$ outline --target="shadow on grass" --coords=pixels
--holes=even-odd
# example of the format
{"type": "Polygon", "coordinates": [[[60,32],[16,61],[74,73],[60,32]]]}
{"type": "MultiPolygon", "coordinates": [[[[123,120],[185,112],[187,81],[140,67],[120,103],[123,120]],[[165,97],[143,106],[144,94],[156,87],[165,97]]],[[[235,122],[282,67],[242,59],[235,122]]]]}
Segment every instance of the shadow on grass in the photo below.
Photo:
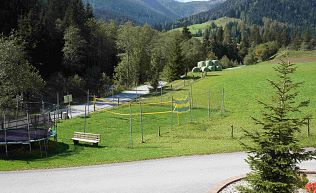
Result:
{"type": "Polygon", "coordinates": [[[217,77],[222,75],[216,74],[206,74],[207,77],[217,77]]]}
{"type": "Polygon", "coordinates": [[[80,148],[83,149],[85,147],[98,149],[102,149],[107,148],[107,146],[103,146],[99,144],[98,146],[94,146],[93,144],[84,143],[81,143],[74,145],[75,149],[78,148],[76,149],[80,148]]]}
{"type": "Polygon", "coordinates": [[[31,148],[32,149],[30,152],[30,146],[28,145],[9,145],[8,148],[8,156],[6,156],[5,149],[4,145],[0,147],[0,159],[7,160],[33,161],[57,156],[66,157],[71,156],[80,152],[81,150],[82,149],[78,149],[70,150],[69,144],[63,143],[61,142],[49,141],[47,151],[45,151],[43,143],[39,144],[40,143],[32,143],[31,148]]]}
{"type": "MultiPolygon", "coordinates": [[[[91,117],[91,115],[87,115],[86,118],[86,119],[90,119],[91,117]]],[[[84,115],[82,116],[78,117],[81,119],[85,119],[84,115]]]]}

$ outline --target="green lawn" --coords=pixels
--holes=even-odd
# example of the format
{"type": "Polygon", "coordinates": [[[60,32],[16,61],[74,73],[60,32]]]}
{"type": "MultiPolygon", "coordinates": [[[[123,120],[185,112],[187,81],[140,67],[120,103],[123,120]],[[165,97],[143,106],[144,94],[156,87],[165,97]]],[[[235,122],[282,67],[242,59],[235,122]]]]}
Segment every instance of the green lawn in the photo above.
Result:
{"type": "MultiPolygon", "coordinates": [[[[267,62],[256,65],[219,72],[209,73],[207,77],[195,80],[192,85],[194,108],[192,114],[193,122],[190,124],[190,113],[180,114],[180,125],[178,126],[178,119],[176,114],[143,115],[143,123],[145,143],[141,143],[141,135],[139,110],[139,103],[134,103],[132,107],[133,115],[133,147],[131,147],[130,140],[129,116],[120,116],[107,112],[100,112],[92,114],[88,121],[88,127],[87,132],[98,133],[102,134],[102,140],[99,148],[86,145],[74,146],[71,139],[74,131],[83,131],[84,118],[79,118],[63,121],[59,124],[59,144],[50,143],[48,158],[33,155],[24,156],[9,160],[0,160],[0,170],[13,170],[78,166],[149,159],[176,156],[242,151],[241,141],[246,142],[241,129],[252,130],[257,129],[250,116],[260,117],[261,108],[256,100],[271,101],[272,92],[266,80],[276,78],[273,68],[275,65],[267,62]],[[220,112],[222,87],[225,91],[225,113],[220,112]],[[208,95],[211,90],[211,117],[208,119],[208,95]],[[234,139],[231,138],[231,125],[235,127],[234,139]],[[161,130],[161,137],[157,136],[159,126],[161,130]]],[[[299,100],[311,99],[311,106],[305,113],[310,113],[316,118],[316,75],[316,62],[298,64],[298,70],[294,77],[295,81],[306,81],[300,90],[302,94],[299,100]]],[[[169,90],[164,91],[163,101],[171,101],[171,97],[178,98],[187,98],[191,86],[185,86],[183,81],[172,82],[173,91],[169,90]]],[[[306,128],[302,128],[302,133],[298,134],[302,146],[316,146],[316,121],[311,121],[312,136],[308,139],[306,128]]],[[[156,112],[167,111],[171,110],[171,103],[161,105],[143,105],[143,112],[156,112]]],[[[128,105],[111,110],[112,112],[128,114],[129,110],[128,105]]],[[[147,103],[160,101],[160,96],[149,96],[141,102],[147,103]]],[[[187,80],[186,85],[193,81],[187,80]]]]}

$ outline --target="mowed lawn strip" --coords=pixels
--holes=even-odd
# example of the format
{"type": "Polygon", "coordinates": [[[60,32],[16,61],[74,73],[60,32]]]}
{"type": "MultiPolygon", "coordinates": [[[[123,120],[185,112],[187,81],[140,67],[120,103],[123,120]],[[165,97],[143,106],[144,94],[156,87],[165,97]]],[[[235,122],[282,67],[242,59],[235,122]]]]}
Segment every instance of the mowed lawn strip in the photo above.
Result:
{"type": "MultiPolygon", "coordinates": [[[[179,116],[180,125],[178,125],[178,115],[169,113],[152,115],[143,115],[143,123],[145,143],[141,143],[140,114],[140,106],[138,102],[133,103],[132,108],[133,131],[132,135],[133,145],[130,140],[130,117],[125,115],[120,116],[106,111],[91,114],[87,121],[87,132],[101,134],[101,142],[98,148],[87,145],[74,146],[72,140],[74,131],[83,132],[84,121],[82,117],[63,121],[58,125],[59,141],[57,145],[50,144],[49,154],[47,158],[41,158],[40,156],[6,160],[0,160],[0,171],[64,167],[90,165],[150,159],[177,156],[231,152],[244,150],[240,143],[248,141],[244,137],[243,130],[253,130],[257,129],[250,116],[260,118],[262,107],[258,104],[257,100],[269,102],[273,93],[266,79],[276,80],[276,76],[273,68],[277,65],[266,62],[256,65],[210,73],[204,78],[196,81],[192,86],[193,101],[192,122],[190,124],[190,113],[184,113],[179,116]],[[225,96],[225,112],[221,112],[221,96],[223,87],[225,96]],[[208,96],[210,90],[211,96],[211,115],[208,119],[208,96]],[[234,127],[234,139],[231,135],[232,126],[234,127]],[[157,136],[160,129],[161,136],[157,136]]],[[[300,89],[300,100],[311,99],[311,106],[305,111],[316,118],[316,75],[316,62],[297,64],[298,69],[294,77],[294,81],[304,81],[305,83],[300,89]]],[[[163,94],[162,100],[170,102],[162,105],[146,105],[146,103],[161,101],[160,96],[145,98],[142,107],[143,112],[156,112],[171,111],[171,96],[177,99],[189,97],[190,86],[186,86],[177,91],[169,91],[163,94]]],[[[305,126],[298,137],[303,147],[311,146],[316,147],[316,120],[311,120],[311,136],[307,138],[307,130],[305,126]]],[[[111,112],[129,114],[129,105],[112,109],[111,112]]],[[[182,84],[182,80],[174,84],[182,84]]]]}

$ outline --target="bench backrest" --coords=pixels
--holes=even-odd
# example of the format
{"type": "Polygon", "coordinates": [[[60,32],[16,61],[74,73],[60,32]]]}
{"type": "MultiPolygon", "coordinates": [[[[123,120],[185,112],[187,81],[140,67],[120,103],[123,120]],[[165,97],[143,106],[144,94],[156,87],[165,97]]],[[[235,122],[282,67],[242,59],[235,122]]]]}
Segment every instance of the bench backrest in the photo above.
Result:
{"type": "Polygon", "coordinates": [[[74,138],[83,139],[91,140],[100,141],[101,135],[99,134],[85,133],[79,132],[75,132],[74,134],[74,138]]]}

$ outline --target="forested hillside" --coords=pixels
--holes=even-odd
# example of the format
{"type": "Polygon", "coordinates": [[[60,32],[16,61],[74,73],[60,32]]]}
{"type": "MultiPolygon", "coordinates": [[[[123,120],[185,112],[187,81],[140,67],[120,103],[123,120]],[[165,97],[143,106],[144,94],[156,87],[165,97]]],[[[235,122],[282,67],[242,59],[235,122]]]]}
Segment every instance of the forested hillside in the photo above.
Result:
{"type": "Polygon", "coordinates": [[[250,24],[242,20],[227,18],[208,24],[204,31],[198,31],[200,39],[195,38],[186,26],[176,31],[161,32],[148,25],[141,26],[131,22],[121,23],[96,19],[92,5],[84,3],[80,0],[71,0],[67,1],[59,0],[3,0],[0,9],[0,21],[4,24],[0,26],[0,89],[0,108],[14,107],[16,95],[23,96],[25,100],[55,100],[57,92],[61,95],[69,93],[78,98],[86,95],[87,90],[98,96],[106,96],[110,84],[119,90],[150,82],[155,89],[159,80],[172,81],[178,79],[192,69],[198,61],[216,59],[220,60],[224,68],[232,67],[244,64],[255,64],[256,62],[268,60],[276,54],[279,49],[306,50],[316,49],[316,37],[315,28],[294,27],[285,23],[262,17],[263,25],[250,24]],[[217,24],[221,20],[221,26],[217,24]]]}
{"type": "Polygon", "coordinates": [[[226,16],[227,17],[239,18],[246,22],[250,24],[254,24],[263,25],[263,21],[262,18],[269,18],[277,21],[286,23],[290,25],[297,26],[316,26],[316,1],[306,0],[242,0],[227,0],[227,1],[213,8],[208,11],[197,14],[181,20],[176,25],[186,25],[205,22],[211,20],[226,16]]]}

